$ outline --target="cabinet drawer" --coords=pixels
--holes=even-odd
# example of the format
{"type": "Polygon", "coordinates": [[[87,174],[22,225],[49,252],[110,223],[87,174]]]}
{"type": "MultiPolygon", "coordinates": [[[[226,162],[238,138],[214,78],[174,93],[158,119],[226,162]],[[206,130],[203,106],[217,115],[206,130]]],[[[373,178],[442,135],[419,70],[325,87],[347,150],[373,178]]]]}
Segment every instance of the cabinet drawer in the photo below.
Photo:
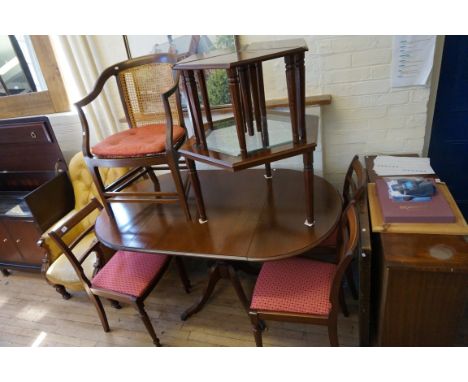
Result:
{"type": "Polygon", "coordinates": [[[2,133],[0,136],[0,144],[28,143],[47,143],[52,142],[51,138],[48,132],[44,123],[38,122],[33,122],[29,123],[25,123],[21,125],[11,126],[2,126],[2,133]]]}

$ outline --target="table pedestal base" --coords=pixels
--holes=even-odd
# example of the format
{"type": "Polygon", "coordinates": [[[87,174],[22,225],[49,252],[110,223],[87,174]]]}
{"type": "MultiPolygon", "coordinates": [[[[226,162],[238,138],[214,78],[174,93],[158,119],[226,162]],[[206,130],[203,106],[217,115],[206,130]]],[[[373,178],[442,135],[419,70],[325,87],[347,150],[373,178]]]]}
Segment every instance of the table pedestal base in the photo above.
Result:
{"type": "Polygon", "coordinates": [[[208,284],[201,299],[198,302],[181,314],[181,319],[184,321],[194,314],[200,311],[205,305],[212,294],[217,283],[221,279],[229,279],[231,282],[242,305],[247,313],[249,312],[250,303],[246,296],[239,279],[236,267],[232,261],[217,260],[210,269],[210,275],[208,284]]]}

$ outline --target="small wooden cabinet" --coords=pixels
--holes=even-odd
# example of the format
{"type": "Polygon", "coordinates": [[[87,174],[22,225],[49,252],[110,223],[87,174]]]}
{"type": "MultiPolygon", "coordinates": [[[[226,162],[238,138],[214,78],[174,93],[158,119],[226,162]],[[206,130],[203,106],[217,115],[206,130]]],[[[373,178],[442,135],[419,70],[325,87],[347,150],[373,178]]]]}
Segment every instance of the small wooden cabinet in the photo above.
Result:
{"type": "MultiPolygon", "coordinates": [[[[463,315],[468,298],[468,237],[441,234],[379,233],[372,233],[371,290],[371,320],[370,331],[372,344],[380,346],[450,346],[456,344],[463,320],[463,315]]],[[[368,156],[366,160],[368,181],[374,183],[378,176],[373,170],[374,157],[368,156]]]]}
{"type": "Polygon", "coordinates": [[[401,234],[381,234],[375,237],[375,252],[377,284],[376,307],[377,321],[376,344],[380,346],[450,346],[456,343],[468,294],[468,244],[462,236],[401,234]]]}
{"type": "Polygon", "coordinates": [[[5,275],[8,269],[40,270],[44,252],[36,244],[42,233],[61,217],[73,208],[73,191],[67,174],[65,162],[48,119],[44,117],[35,117],[0,121],[0,268],[5,275]]]}

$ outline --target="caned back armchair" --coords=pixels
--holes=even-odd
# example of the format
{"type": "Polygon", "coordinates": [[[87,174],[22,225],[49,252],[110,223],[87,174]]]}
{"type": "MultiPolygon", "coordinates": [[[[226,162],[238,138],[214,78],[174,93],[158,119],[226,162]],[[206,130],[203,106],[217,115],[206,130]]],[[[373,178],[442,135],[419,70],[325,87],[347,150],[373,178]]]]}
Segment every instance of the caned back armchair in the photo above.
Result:
{"type": "Polygon", "coordinates": [[[189,182],[183,183],[180,172],[180,157],[177,150],[184,142],[187,135],[182,110],[178,82],[179,76],[172,68],[178,58],[174,54],[154,54],[120,62],[104,70],[97,80],[95,87],[86,97],[76,103],[83,130],[83,154],[107,212],[112,215],[111,202],[180,203],[187,219],[191,219],[187,198],[189,182]],[[86,117],[85,108],[98,98],[106,84],[111,78],[115,79],[125,113],[128,129],[109,136],[92,147],[90,141],[90,126],[86,117]],[[99,167],[126,167],[130,169],[126,174],[109,186],[105,186],[99,173],[99,167]],[[170,170],[175,184],[175,192],[162,192],[154,170],[170,170]],[[153,181],[154,191],[125,191],[128,186],[146,175],[153,181]]]}

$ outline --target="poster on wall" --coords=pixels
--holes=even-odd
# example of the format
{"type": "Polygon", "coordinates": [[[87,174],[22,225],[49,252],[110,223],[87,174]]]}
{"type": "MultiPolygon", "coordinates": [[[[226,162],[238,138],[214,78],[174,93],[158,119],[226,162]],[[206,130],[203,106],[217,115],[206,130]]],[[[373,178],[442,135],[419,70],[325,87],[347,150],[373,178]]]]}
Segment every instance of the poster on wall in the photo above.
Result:
{"type": "Polygon", "coordinates": [[[392,87],[421,86],[425,86],[428,82],[429,77],[433,66],[436,36],[413,36],[408,35],[404,36],[394,36],[393,42],[392,75],[392,87]]]}

